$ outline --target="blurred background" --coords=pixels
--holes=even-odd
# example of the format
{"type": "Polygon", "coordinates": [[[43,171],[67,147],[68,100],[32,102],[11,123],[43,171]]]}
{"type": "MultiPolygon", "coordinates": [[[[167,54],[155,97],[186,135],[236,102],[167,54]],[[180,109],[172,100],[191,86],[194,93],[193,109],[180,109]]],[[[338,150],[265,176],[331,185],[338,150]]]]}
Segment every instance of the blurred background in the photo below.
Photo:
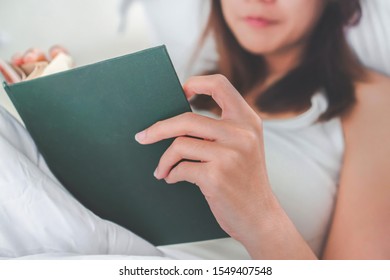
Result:
{"type": "MultiPolygon", "coordinates": [[[[76,66],[79,66],[130,53],[142,49],[162,44],[166,45],[181,80],[184,81],[189,75],[211,68],[216,59],[216,55],[211,40],[196,61],[196,65],[188,65],[201,31],[207,18],[209,0],[62,0],[0,0],[0,60],[9,61],[16,52],[23,52],[32,47],[39,48],[46,52],[53,45],[60,45],[67,49],[74,60],[76,66]]],[[[347,31],[350,41],[362,61],[368,66],[384,73],[390,74],[390,0],[361,0],[363,7],[363,20],[358,27],[347,31]]],[[[0,104],[17,116],[2,87],[0,87],[0,104]]]]}
{"type": "MultiPolygon", "coordinates": [[[[9,0],[0,0],[0,59],[9,62],[15,53],[23,53],[30,48],[39,48],[47,53],[50,47],[54,45],[60,45],[67,49],[74,60],[75,66],[79,66],[134,52],[146,48],[163,44],[167,45],[169,53],[181,80],[185,79],[185,69],[191,53],[195,46],[200,30],[207,16],[207,5],[201,4],[208,2],[203,0],[109,0],[25,0],[21,1],[9,0]]],[[[5,107],[15,115],[17,114],[1,86],[0,91],[0,105],[5,107]]]]}
{"type": "Polygon", "coordinates": [[[121,0],[84,0],[80,1],[74,0],[25,0],[21,1],[9,0],[0,0],[0,31],[1,41],[0,56],[4,59],[10,58],[15,52],[23,52],[31,47],[37,47],[47,51],[53,44],[59,44],[68,49],[78,65],[89,63],[141,49],[150,45],[150,37],[142,5],[137,1],[124,5],[121,0]],[[123,24],[124,14],[128,20],[123,24]]]}

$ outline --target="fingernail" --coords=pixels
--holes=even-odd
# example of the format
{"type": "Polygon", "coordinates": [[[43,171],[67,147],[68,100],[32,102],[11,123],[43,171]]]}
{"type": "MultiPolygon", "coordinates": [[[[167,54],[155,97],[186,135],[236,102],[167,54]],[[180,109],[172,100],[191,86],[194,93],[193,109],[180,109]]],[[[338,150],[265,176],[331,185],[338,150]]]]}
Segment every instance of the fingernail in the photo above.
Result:
{"type": "Polygon", "coordinates": [[[141,143],[145,140],[146,136],[146,131],[144,131],[146,130],[142,131],[136,134],[135,136],[135,140],[140,143],[141,143]]]}
{"type": "Polygon", "coordinates": [[[158,176],[158,167],[157,167],[154,172],[153,174],[155,178],[159,179],[158,176]]]}

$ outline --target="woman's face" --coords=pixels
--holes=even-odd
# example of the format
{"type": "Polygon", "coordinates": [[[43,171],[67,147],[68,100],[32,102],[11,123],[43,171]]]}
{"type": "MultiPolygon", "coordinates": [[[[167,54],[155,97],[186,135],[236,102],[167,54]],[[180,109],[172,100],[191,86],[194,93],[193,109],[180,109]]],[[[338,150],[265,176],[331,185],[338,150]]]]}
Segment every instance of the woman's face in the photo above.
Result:
{"type": "Polygon", "coordinates": [[[308,36],[321,16],[327,1],[328,0],[220,0],[224,17],[229,27],[242,47],[248,51],[255,54],[268,55],[276,54],[282,52],[298,47],[303,46],[308,36]]]}

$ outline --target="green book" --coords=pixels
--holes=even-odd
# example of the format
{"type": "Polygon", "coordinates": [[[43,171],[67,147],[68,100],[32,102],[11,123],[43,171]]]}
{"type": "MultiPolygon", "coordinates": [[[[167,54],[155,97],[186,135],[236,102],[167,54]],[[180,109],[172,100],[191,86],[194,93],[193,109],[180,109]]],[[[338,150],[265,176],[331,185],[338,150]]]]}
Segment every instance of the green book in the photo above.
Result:
{"type": "Polygon", "coordinates": [[[134,135],[156,122],[191,110],[164,45],[131,54],[39,78],[10,85],[3,83],[6,91],[51,170],[61,183],[84,205],[100,217],[114,222],[132,231],[155,245],[164,245],[205,240],[226,237],[226,233],[221,229],[212,214],[204,197],[197,186],[186,182],[169,185],[154,178],[153,174],[161,156],[174,139],[165,140],[151,145],[141,145],[135,141],[134,135]]]}

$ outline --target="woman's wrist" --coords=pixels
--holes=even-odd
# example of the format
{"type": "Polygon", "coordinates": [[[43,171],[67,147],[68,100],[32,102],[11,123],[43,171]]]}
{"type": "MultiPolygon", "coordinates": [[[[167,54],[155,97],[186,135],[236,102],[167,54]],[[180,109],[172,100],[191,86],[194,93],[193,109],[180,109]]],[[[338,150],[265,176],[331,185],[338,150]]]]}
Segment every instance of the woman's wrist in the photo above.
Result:
{"type": "Polygon", "coordinates": [[[316,259],[316,257],[311,249],[295,227],[277,200],[277,198],[272,194],[267,200],[266,205],[263,209],[264,212],[260,214],[256,220],[253,220],[253,226],[246,236],[239,240],[244,246],[253,259],[316,259]]]}

